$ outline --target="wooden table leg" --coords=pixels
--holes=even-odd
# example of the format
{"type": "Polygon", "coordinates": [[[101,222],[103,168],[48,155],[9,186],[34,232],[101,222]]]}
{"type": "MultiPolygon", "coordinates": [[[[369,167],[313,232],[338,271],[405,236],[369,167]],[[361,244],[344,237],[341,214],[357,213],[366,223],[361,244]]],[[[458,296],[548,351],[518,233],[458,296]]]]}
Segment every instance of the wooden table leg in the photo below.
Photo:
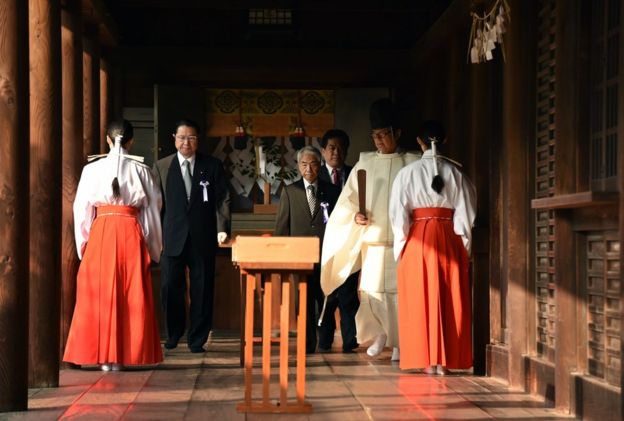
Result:
{"type": "Polygon", "coordinates": [[[296,390],[297,400],[300,405],[304,404],[305,389],[306,353],[306,330],[307,308],[307,283],[305,277],[302,276],[299,283],[299,309],[297,317],[297,336],[296,359],[296,390]]]}
{"type": "Polygon", "coordinates": [[[263,390],[262,394],[263,398],[263,403],[267,405],[269,404],[270,381],[271,365],[271,332],[272,322],[271,318],[272,314],[272,288],[273,284],[272,280],[273,274],[266,277],[264,284],[263,311],[263,322],[262,345],[262,364],[263,390]]]}
{"type": "Polygon", "coordinates": [[[287,405],[288,373],[289,329],[290,297],[290,286],[289,282],[282,282],[282,299],[280,319],[280,366],[279,370],[280,386],[280,404],[284,409],[287,405]]]}
{"type": "Polygon", "coordinates": [[[246,327],[245,323],[246,307],[246,279],[247,275],[242,272],[239,278],[240,288],[240,301],[241,313],[240,327],[239,338],[240,366],[243,367],[244,365],[244,351],[245,335],[246,327]]]}
{"type": "Polygon", "coordinates": [[[253,356],[253,331],[254,325],[253,321],[254,311],[254,296],[256,280],[254,275],[247,274],[246,291],[245,325],[245,356],[244,360],[245,370],[245,404],[251,407],[252,389],[252,378],[253,356]]]}

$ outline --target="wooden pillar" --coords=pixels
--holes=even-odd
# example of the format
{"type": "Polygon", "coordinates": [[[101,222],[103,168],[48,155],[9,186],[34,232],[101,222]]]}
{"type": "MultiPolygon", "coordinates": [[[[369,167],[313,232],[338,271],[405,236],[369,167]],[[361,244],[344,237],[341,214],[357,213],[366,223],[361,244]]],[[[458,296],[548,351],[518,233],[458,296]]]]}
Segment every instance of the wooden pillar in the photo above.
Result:
{"type": "Polygon", "coordinates": [[[61,99],[60,0],[29,0],[30,95],[30,198],[30,254],[29,383],[30,387],[43,387],[58,386],[59,372],[60,275],[61,219],[61,99]]]}
{"type": "Polygon", "coordinates": [[[123,114],[123,72],[121,63],[117,60],[109,59],[110,70],[109,75],[111,79],[111,91],[109,95],[112,97],[111,102],[111,107],[112,118],[120,118],[123,114]]]}
{"type": "Polygon", "coordinates": [[[0,171],[0,255],[0,283],[2,291],[0,295],[0,350],[0,412],[27,410],[28,382],[28,242],[23,240],[28,237],[28,142],[24,141],[28,135],[28,4],[21,0],[5,0],[0,3],[0,75],[0,171]]]}
{"type": "MultiPolygon", "coordinates": [[[[624,319],[624,287],[624,271],[622,267],[622,262],[624,262],[624,118],[622,112],[622,107],[624,107],[624,54],[621,53],[621,47],[624,43],[624,7],[620,7],[620,48],[619,61],[618,102],[620,109],[617,132],[618,140],[618,173],[619,205],[619,232],[620,256],[620,324],[624,319]]],[[[624,356],[624,328],[620,325],[620,356],[624,356]]],[[[621,368],[620,395],[624,390],[624,370],[621,368]]],[[[620,399],[620,413],[624,415],[624,399],[620,399]]]]}
{"type": "MultiPolygon", "coordinates": [[[[489,300],[489,342],[494,345],[504,343],[504,312],[502,300],[504,298],[503,285],[501,281],[501,271],[503,258],[501,246],[502,202],[501,179],[501,142],[495,140],[489,142],[488,150],[492,160],[489,166],[489,186],[486,185],[487,191],[476,191],[479,198],[483,195],[489,196],[488,214],[489,234],[488,242],[489,260],[489,276],[485,281],[489,281],[488,292],[485,298],[489,300]]],[[[490,87],[492,70],[491,66],[480,64],[474,64],[469,67],[469,94],[470,102],[468,112],[468,138],[471,144],[483,147],[482,142],[488,132],[491,121],[488,117],[493,109],[492,102],[492,91],[490,87]]],[[[481,215],[477,216],[481,220],[481,215]]]]}
{"type": "Polygon", "coordinates": [[[106,131],[108,123],[110,119],[111,110],[110,73],[109,61],[102,58],[100,60],[99,79],[100,88],[99,86],[100,102],[100,116],[99,114],[100,123],[99,140],[100,138],[99,149],[99,153],[107,153],[109,149],[106,139],[106,131]]]}
{"type": "Polygon", "coordinates": [[[61,322],[60,353],[63,354],[75,304],[76,288],[76,276],[79,264],[74,239],[73,210],[73,203],[83,162],[83,109],[82,60],[82,27],[79,0],[67,0],[62,13],[62,94],[62,164],[62,237],[61,272],[62,276],[61,297],[61,322]]]}
{"type": "Polygon", "coordinates": [[[96,43],[93,39],[96,35],[96,30],[88,28],[83,39],[83,108],[84,123],[83,126],[84,135],[84,156],[96,153],[99,153],[100,145],[99,141],[100,131],[100,106],[99,91],[100,87],[99,78],[99,55],[96,43]]]}
{"type": "Polygon", "coordinates": [[[496,62],[481,64],[467,64],[465,54],[465,35],[470,27],[463,27],[453,38],[450,66],[452,70],[450,81],[453,101],[450,105],[455,128],[449,142],[456,145],[454,156],[464,164],[464,170],[476,187],[477,195],[477,211],[475,223],[472,233],[472,262],[471,267],[473,327],[473,373],[481,375],[486,374],[486,352],[490,339],[490,301],[489,296],[491,275],[490,270],[490,231],[493,227],[490,210],[490,186],[497,183],[496,176],[490,164],[493,144],[497,146],[500,142],[500,105],[494,102],[494,92],[500,92],[500,64],[496,62]],[[489,167],[489,171],[481,170],[489,167]]]}
{"type": "Polygon", "coordinates": [[[502,278],[506,286],[503,298],[505,311],[504,338],[509,347],[508,366],[508,377],[510,385],[517,388],[525,388],[524,356],[528,351],[530,337],[528,320],[532,317],[527,310],[528,305],[533,296],[529,286],[529,257],[530,197],[529,172],[531,167],[529,163],[529,147],[533,134],[533,104],[534,65],[533,33],[529,28],[532,17],[531,12],[535,6],[534,1],[513,0],[509,3],[514,13],[509,29],[504,36],[505,48],[507,53],[503,76],[502,157],[502,205],[503,271],[502,278]]]}
{"type": "MultiPolygon", "coordinates": [[[[577,149],[581,136],[586,142],[586,133],[579,130],[579,106],[584,98],[580,98],[581,69],[579,65],[578,48],[580,25],[580,0],[556,0],[556,30],[555,75],[556,84],[555,89],[556,112],[555,131],[556,135],[555,158],[555,195],[567,194],[576,192],[577,175],[577,149]]],[[[555,408],[566,413],[570,410],[571,373],[577,369],[578,350],[576,333],[577,313],[577,253],[576,238],[573,228],[573,215],[570,209],[555,210],[555,220],[554,225],[556,236],[554,251],[555,260],[556,298],[555,408]]]]}

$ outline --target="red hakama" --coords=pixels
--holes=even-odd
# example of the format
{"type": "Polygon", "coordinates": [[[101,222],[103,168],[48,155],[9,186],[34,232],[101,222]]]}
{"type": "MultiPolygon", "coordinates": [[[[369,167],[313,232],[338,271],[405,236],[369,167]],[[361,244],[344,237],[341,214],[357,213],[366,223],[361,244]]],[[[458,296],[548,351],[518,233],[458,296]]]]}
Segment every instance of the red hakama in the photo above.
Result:
{"type": "Polygon", "coordinates": [[[128,206],[99,206],[97,210],[97,216],[92,225],[86,249],[78,272],[76,304],[63,360],[82,365],[112,363],[127,365],[155,364],[163,360],[158,329],[154,309],[149,255],[137,217],[138,209],[128,206]]]}
{"type": "Polygon", "coordinates": [[[468,368],[472,366],[471,322],[471,301],[468,271],[469,267],[468,256],[460,236],[455,233],[453,227],[453,210],[445,208],[421,208],[413,210],[413,221],[407,241],[398,264],[397,282],[398,296],[399,339],[401,355],[400,369],[424,368],[434,365],[441,365],[451,369],[468,368]]]}

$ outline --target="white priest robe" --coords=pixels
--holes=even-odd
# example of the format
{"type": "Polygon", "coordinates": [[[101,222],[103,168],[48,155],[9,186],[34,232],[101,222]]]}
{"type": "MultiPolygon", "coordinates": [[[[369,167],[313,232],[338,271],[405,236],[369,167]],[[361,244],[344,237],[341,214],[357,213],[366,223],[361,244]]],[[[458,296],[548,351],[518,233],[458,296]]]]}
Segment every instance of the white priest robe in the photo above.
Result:
{"type": "Polygon", "coordinates": [[[376,152],[360,153],[360,158],[352,170],[326,226],[322,250],[321,267],[321,286],[327,296],[343,283],[349,275],[361,269],[360,281],[361,301],[356,318],[357,339],[359,343],[364,343],[383,333],[387,335],[387,346],[398,346],[396,264],[393,254],[393,235],[389,217],[388,208],[392,183],[400,169],[419,158],[418,154],[402,152],[383,154],[376,152]],[[360,169],[366,170],[366,209],[370,224],[366,226],[356,224],[354,218],[359,209],[358,198],[357,173],[360,169]]]}

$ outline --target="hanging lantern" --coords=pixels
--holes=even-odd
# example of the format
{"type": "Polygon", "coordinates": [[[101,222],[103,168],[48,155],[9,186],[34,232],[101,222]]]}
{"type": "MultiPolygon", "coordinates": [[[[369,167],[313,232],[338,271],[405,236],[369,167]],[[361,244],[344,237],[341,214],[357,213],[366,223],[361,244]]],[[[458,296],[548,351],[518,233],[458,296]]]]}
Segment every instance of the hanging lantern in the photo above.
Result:
{"type": "Polygon", "coordinates": [[[239,112],[239,122],[235,129],[234,148],[238,150],[242,150],[246,149],[247,145],[248,135],[246,130],[243,124],[242,105],[242,90],[239,94],[239,104],[238,108],[239,112]]]}
{"type": "Polygon", "coordinates": [[[234,139],[234,148],[239,150],[243,150],[246,149],[248,137],[245,129],[241,122],[236,126],[235,130],[234,139]]]}
{"type": "Polygon", "coordinates": [[[305,144],[305,131],[301,122],[302,121],[301,106],[301,94],[302,93],[298,92],[298,98],[297,102],[298,110],[298,116],[297,123],[293,131],[290,136],[290,140],[292,145],[295,150],[300,150],[305,144]]]}
{"type": "Polygon", "coordinates": [[[290,136],[290,140],[292,145],[295,150],[301,149],[305,144],[305,132],[303,126],[299,123],[294,129],[290,136]]]}

